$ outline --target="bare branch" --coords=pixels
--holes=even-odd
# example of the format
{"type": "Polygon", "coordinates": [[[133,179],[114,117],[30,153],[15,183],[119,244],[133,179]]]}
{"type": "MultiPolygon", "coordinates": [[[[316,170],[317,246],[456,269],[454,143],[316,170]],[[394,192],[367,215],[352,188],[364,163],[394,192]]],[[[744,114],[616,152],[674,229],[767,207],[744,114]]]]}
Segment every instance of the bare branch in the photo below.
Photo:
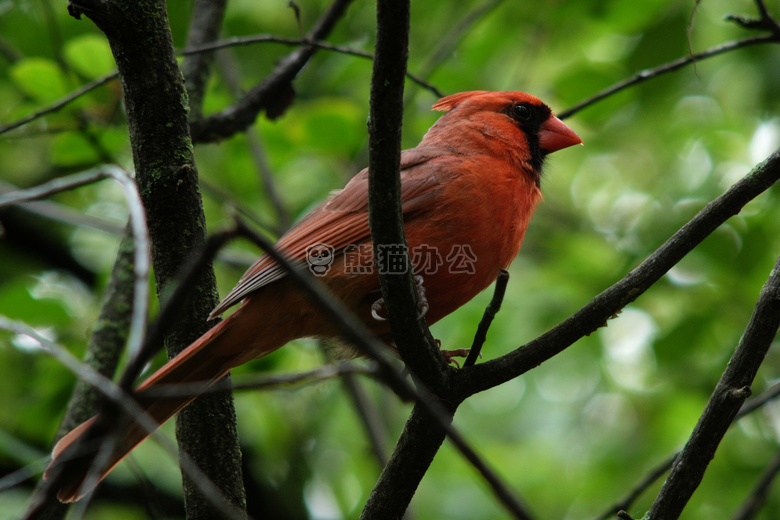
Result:
{"type": "Polygon", "coordinates": [[[627,304],[633,301],[656,282],[713,231],[731,217],[740,212],[743,206],[773,185],[780,177],[780,148],[721,196],[710,203],[643,262],[618,282],[598,295],[586,305],[554,328],[525,345],[502,357],[459,370],[453,375],[456,379],[453,389],[463,392],[462,396],[469,396],[507,381],[535,367],[567,348],[582,337],[595,331],[627,304]]]}
{"type": "Polygon", "coordinates": [[[136,249],[134,265],[136,297],[128,347],[131,353],[138,352],[145,332],[148,307],[149,245],[144,209],[134,181],[125,171],[111,164],[69,176],[55,179],[35,187],[0,195],[0,205],[36,200],[96,182],[106,178],[112,178],[119,182],[125,194],[130,215],[130,222],[136,249]]]}
{"type": "Polygon", "coordinates": [[[309,384],[325,381],[338,377],[359,374],[373,376],[377,375],[377,370],[357,363],[339,362],[320,367],[306,372],[286,374],[277,376],[261,375],[243,377],[232,382],[221,380],[204,391],[202,384],[159,384],[144,392],[144,396],[157,398],[162,397],[191,396],[195,393],[202,394],[220,392],[227,390],[271,390],[298,385],[309,384]]]}
{"type": "Polygon", "coordinates": [[[500,269],[495,284],[494,294],[484,313],[479,325],[470,351],[467,358],[464,362],[464,367],[474,365],[480,354],[483,345],[486,339],[488,330],[495,316],[499,311],[504,297],[509,277],[509,273],[504,269],[500,269]]]}
{"type": "Polygon", "coordinates": [[[737,349],[729,362],[688,442],[677,459],[668,478],[648,513],[649,518],[677,519],[697,488],[719,444],[745,400],[750,394],[750,387],[780,325],[780,256],[762,290],[750,321],[737,349]]]}
{"type": "Polygon", "coordinates": [[[771,32],[775,37],[780,38],[780,26],[771,15],[766,6],[764,0],[754,0],[759,14],[759,19],[750,18],[738,15],[726,15],[725,20],[734,22],[746,29],[751,30],[761,30],[771,32]]]}
{"type": "MultiPolygon", "coordinates": [[[[656,480],[664,475],[672,466],[674,462],[681,452],[678,451],[650,470],[646,476],[631,490],[627,494],[613,505],[608,508],[597,520],[607,520],[623,509],[628,509],[656,480]]],[[[761,407],[780,395],[780,382],[760,395],[751,399],[743,405],[736,417],[734,422],[757,410],[761,407]]]]}
{"type": "MultiPolygon", "coordinates": [[[[280,116],[290,104],[293,94],[291,83],[316,52],[317,47],[309,44],[297,49],[281,60],[275,70],[261,83],[250,90],[241,101],[219,113],[211,115],[190,125],[193,142],[201,142],[222,139],[243,130],[253,123],[259,113],[264,110],[271,118],[280,116]]],[[[324,14],[307,36],[311,40],[320,40],[326,37],[344,13],[352,0],[335,0],[328,11],[324,14]]]]}
{"type": "Polygon", "coordinates": [[[114,79],[118,78],[118,72],[114,72],[110,74],[85,85],[53,104],[13,123],[4,126],[0,126],[0,135],[25,125],[48,114],[58,111],[85,94],[105,84],[114,79]]]}
{"type": "MultiPolygon", "coordinates": [[[[370,60],[374,60],[374,54],[345,46],[307,38],[285,38],[272,35],[263,34],[251,36],[236,37],[182,49],[178,54],[186,55],[257,43],[275,43],[290,46],[310,46],[329,51],[370,60]]],[[[437,97],[444,97],[445,94],[432,84],[424,80],[420,74],[414,74],[407,71],[405,75],[410,80],[419,86],[429,91],[437,97]]]]}
{"type": "MultiPolygon", "coordinates": [[[[372,336],[363,323],[356,319],[352,313],[338,300],[333,297],[319,282],[277,252],[267,240],[246,226],[240,219],[236,219],[239,232],[255,243],[283,267],[294,282],[309,295],[316,304],[320,305],[334,325],[340,329],[346,339],[378,363],[378,374],[387,385],[404,399],[414,398],[417,403],[415,410],[426,415],[421,422],[425,427],[416,432],[429,438],[436,437],[441,431],[441,441],[432,444],[436,447],[432,453],[422,453],[423,457],[434,454],[446,434],[461,453],[482,475],[504,502],[518,501],[511,498],[512,494],[497,475],[476,453],[455,428],[450,424],[454,410],[451,402],[440,402],[421,384],[416,390],[389,362],[385,353],[387,347],[372,336]]],[[[413,494],[419,481],[406,477],[405,489],[413,494]]],[[[415,449],[411,456],[420,458],[420,452],[415,449]]],[[[383,514],[391,515],[390,510],[384,510],[383,514]]],[[[518,518],[530,518],[522,513],[518,518]]],[[[400,513],[406,508],[402,506],[400,513]]]]}
{"type": "Polygon", "coordinates": [[[46,198],[58,193],[66,191],[90,184],[109,178],[109,174],[105,171],[100,169],[94,169],[83,172],[63,177],[59,177],[47,182],[34,187],[0,194],[0,206],[7,204],[14,204],[46,198]]]}
{"type": "MultiPolygon", "coordinates": [[[[187,47],[194,46],[217,39],[221,28],[224,16],[227,0],[197,0],[193,8],[187,39],[187,47]]],[[[202,118],[202,105],[206,87],[214,58],[214,52],[205,52],[187,55],[182,65],[182,71],[184,75],[189,99],[190,113],[190,119],[195,120],[202,118]]]]}
{"type": "MultiPolygon", "coordinates": [[[[275,228],[275,232],[280,235],[288,229],[293,222],[289,211],[285,206],[283,202],[267,160],[265,151],[258,132],[249,130],[246,134],[249,145],[250,153],[253,158],[266,194],[278,218],[278,224],[275,228]]],[[[225,49],[220,52],[219,66],[226,84],[236,99],[240,98],[242,92],[238,66],[229,50],[225,49]]]]}
{"type": "Polygon", "coordinates": [[[150,250],[149,235],[146,223],[146,214],[135,181],[123,170],[118,167],[109,165],[100,168],[121,184],[127,201],[129,212],[129,225],[132,233],[135,250],[133,267],[134,279],[134,294],[133,309],[127,346],[128,353],[132,356],[137,355],[140,350],[146,330],[148,313],[149,298],[150,250]]]}
{"type": "MultiPolygon", "coordinates": [[[[0,315],[0,329],[29,337],[37,342],[45,352],[55,358],[82,381],[86,382],[97,389],[110,400],[136,419],[141,427],[151,434],[168,453],[175,459],[177,455],[177,448],[158,431],[159,425],[150,418],[129,394],[125,393],[109,379],[74,357],[68,350],[44,337],[25,324],[0,315]]],[[[182,463],[183,471],[187,472],[200,487],[202,492],[230,518],[238,520],[246,517],[235,511],[235,507],[226,500],[224,496],[198,468],[195,464],[185,458],[182,463]]],[[[37,518],[38,512],[34,503],[24,519],[37,518]]],[[[48,482],[49,488],[55,488],[59,476],[55,473],[48,482]]],[[[79,509],[85,510],[87,501],[78,504],[74,517],[79,517],[79,509]]]]}
{"type": "Polygon", "coordinates": [[[689,64],[709,58],[737,49],[760,44],[780,42],[780,37],[775,35],[763,35],[723,44],[702,52],[690,55],[652,69],[647,69],[636,74],[632,77],[617,83],[592,97],[572,107],[557,114],[560,119],[565,119],[587,107],[599,101],[627,88],[670,72],[675,71],[689,64]]]}
{"type": "Polygon", "coordinates": [[[441,394],[448,368],[419,311],[417,286],[413,277],[404,228],[401,206],[400,163],[401,133],[403,110],[404,77],[408,56],[409,0],[396,2],[379,0],[377,4],[377,21],[376,56],[372,73],[369,124],[369,157],[368,206],[373,252],[376,259],[382,293],[387,311],[393,339],[400,354],[410,372],[436,394],[441,394]],[[382,254],[383,248],[400,246],[404,247],[405,269],[390,269],[387,255],[382,254]]]}
{"type": "Polygon", "coordinates": [[[750,520],[756,517],[765,503],[770,491],[770,488],[780,472],[780,450],[775,455],[775,456],[765,469],[753,491],[748,498],[737,511],[732,518],[732,520],[750,520]]]}
{"type": "MultiPolygon", "coordinates": [[[[134,281],[133,269],[135,250],[131,229],[126,226],[104,296],[99,316],[94,325],[83,361],[84,363],[109,379],[113,377],[122,354],[126,348],[134,306],[134,281]]],[[[103,396],[98,390],[82,380],[78,380],[54,441],[60,440],[65,434],[99,412],[104,403],[103,396]]],[[[65,518],[68,506],[58,500],[45,480],[39,480],[30,501],[45,520],[55,520],[65,518]]]]}

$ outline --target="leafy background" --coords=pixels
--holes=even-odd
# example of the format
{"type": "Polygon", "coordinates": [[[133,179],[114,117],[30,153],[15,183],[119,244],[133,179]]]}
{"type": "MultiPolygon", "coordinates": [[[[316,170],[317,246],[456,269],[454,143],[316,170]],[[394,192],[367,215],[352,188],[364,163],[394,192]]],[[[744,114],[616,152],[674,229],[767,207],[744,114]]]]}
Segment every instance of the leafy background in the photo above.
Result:
{"type": "MultiPolygon", "coordinates": [[[[594,518],[685,442],[741,334],[780,247],[780,206],[775,188],[748,205],[610,324],[522,378],[470,399],[456,415],[455,424],[541,518],[594,518]]],[[[780,71],[777,46],[757,46],[731,52],[635,86],[583,110],[566,121],[587,143],[551,156],[543,183],[544,198],[511,273],[507,298],[493,326],[483,356],[491,358],[510,351],[553,326],[635,266],[700,209],[774,150],[780,141],[780,71]]],[[[423,75],[443,93],[477,89],[529,91],[561,111],[638,71],[750,34],[722,18],[729,13],[755,15],[755,4],[747,0],[674,1],[566,0],[541,2],[449,1],[413,3],[409,71],[423,75]],[[485,11],[465,28],[460,23],[477,8],[485,11]]],[[[83,351],[127,214],[120,188],[106,181],[0,213],[0,314],[24,321],[77,354],[83,351]]],[[[287,518],[337,519],[357,517],[380,470],[344,385],[336,380],[289,389],[239,392],[236,397],[240,433],[250,473],[284,509],[287,518]]],[[[369,60],[321,50],[295,81],[296,103],[278,120],[259,119],[253,127],[287,213],[295,220],[366,164],[369,60]]],[[[106,38],[88,21],[69,18],[65,2],[0,1],[0,124],[15,122],[114,70],[106,38]]],[[[0,190],[29,186],[110,161],[132,170],[119,84],[114,80],[50,115],[0,136],[0,190]]],[[[0,467],[5,474],[25,465],[40,469],[74,384],[73,375],[29,341],[0,331],[0,467]]],[[[771,403],[731,428],[685,518],[730,519],[778,448],[780,408],[771,403]]],[[[227,224],[231,204],[250,210],[273,237],[280,221],[263,186],[245,134],[224,141],[195,147],[210,230],[227,224]]],[[[446,442],[411,505],[415,518],[490,519],[507,517],[475,473],[446,442]]],[[[206,114],[228,106],[233,98],[230,76],[245,90],[264,78],[290,47],[266,43],[233,48],[221,57],[204,103],[206,114]]],[[[271,33],[296,39],[302,31],[287,1],[234,0],[228,4],[224,36],[271,33]]],[[[289,373],[321,365],[325,358],[314,340],[300,342],[234,371],[237,376],[261,372],[289,373]]],[[[371,52],[375,14],[372,2],[357,1],[328,41],[371,52]]],[[[490,291],[432,328],[447,349],[469,346],[490,291]]],[[[413,147],[437,116],[428,109],[437,97],[408,81],[403,145],[413,147]]],[[[383,417],[388,454],[410,409],[373,381],[358,380],[383,417]]],[[[180,494],[176,464],[149,442],[133,455],[145,475],[170,494],[180,494]]],[[[237,242],[215,264],[221,292],[226,293],[258,251],[237,242]]],[[[87,518],[146,518],[143,506],[98,498],[87,518]]],[[[14,518],[24,510],[31,482],[0,491],[0,518],[14,518]]],[[[176,47],[184,47],[191,2],[168,3],[176,47]]],[[[757,393],[777,382],[780,358],[772,349],[752,389],[757,393]]],[[[328,5],[326,1],[298,0],[304,32],[328,5]]],[[[760,518],[776,518],[780,504],[776,489],[760,518]]],[[[641,517],[655,495],[650,489],[629,512],[641,517]]],[[[125,464],[110,479],[131,485],[137,478],[125,464]]],[[[768,8],[780,17],[780,2],[768,2],[768,8]]]]}

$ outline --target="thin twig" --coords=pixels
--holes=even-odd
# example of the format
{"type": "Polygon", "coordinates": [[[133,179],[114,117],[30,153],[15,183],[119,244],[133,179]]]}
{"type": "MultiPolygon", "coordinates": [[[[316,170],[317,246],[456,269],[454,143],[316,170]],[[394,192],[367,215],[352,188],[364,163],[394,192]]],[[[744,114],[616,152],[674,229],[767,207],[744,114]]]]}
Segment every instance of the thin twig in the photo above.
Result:
{"type": "Polygon", "coordinates": [[[622,498],[603,512],[596,520],[608,520],[620,512],[628,509],[656,480],[665,475],[674,462],[679,453],[679,451],[657,465],[638,483],[622,498]]]}
{"type": "Polygon", "coordinates": [[[758,19],[750,18],[738,15],[727,15],[725,19],[736,23],[745,29],[754,30],[763,30],[770,31],[775,37],[780,38],[780,26],[771,15],[766,6],[764,0],[754,0],[760,15],[758,19]]]}
{"type": "Polygon", "coordinates": [[[675,71],[689,64],[722,54],[732,50],[760,44],[779,42],[780,38],[775,35],[764,35],[726,43],[698,53],[690,55],[652,69],[647,69],[600,92],[594,96],[556,115],[561,119],[565,119],[585,108],[601,100],[629,87],[657,77],[666,73],[675,71]]]}
{"type": "Polygon", "coordinates": [[[309,371],[275,376],[264,375],[246,376],[234,379],[232,383],[222,379],[207,389],[203,389],[202,383],[194,383],[158,384],[144,391],[144,397],[154,398],[188,396],[221,392],[228,390],[274,390],[298,385],[316,383],[347,375],[353,375],[357,374],[373,376],[378,375],[376,370],[361,364],[354,363],[338,362],[320,367],[309,371]]]}
{"type": "Polygon", "coordinates": [[[761,394],[751,399],[744,404],[737,415],[736,419],[740,419],[745,416],[753,412],[764,405],[780,396],[780,383],[777,383],[761,394]]]}
{"type": "Polygon", "coordinates": [[[388,347],[375,338],[363,323],[317,280],[315,280],[298,266],[290,262],[286,257],[279,253],[267,239],[250,228],[243,220],[234,216],[237,227],[238,233],[254,243],[286,270],[288,276],[313,299],[315,303],[321,306],[328,316],[344,335],[345,339],[360,349],[364,354],[378,362],[386,382],[401,398],[408,399],[417,394],[387,357],[388,347]]]}
{"type": "Polygon", "coordinates": [[[552,329],[507,355],[454,372],[453,388],[466,397],[501,384],[522,374],[556,355],[584,336],[600,328],[608,319],[625,306],[635,300],[724,222],[741,211],[746,204],[771,187],[780,177],[780,148],[719,197],[711,202],[636,268],[619,281],[594,298],[590,302],[552,329]]]}
{"type": "MultiPolygon", "coordinates": [[[[613,516],[621,509],[627,509],[659,478],[665,474],[672,466],[677,457],[680,453],[679,449],[678,451],[650,470],[646,476],[631,490],[622,498],[603,512],[596,520],[607,520],[613,516]]],[[[738,420],[750,414],[780,395],[780,382],[758,396],[751,399],[743,405],[736,417],[734,423],[738,420]]]]}
{"type": "Polygon", "coordinates": [[[271,235],[280,235],[278,227],[269,221],[261,218],[254,212],[235,198],[228,192],[215,184],[208,181],[201,177],[199,180],[199,184],[204,194],[212,198],[212,199],[228,208],[227,212],[234,212],[245,218],[264,231],[271,235]]]}
{"type": "MultiPolygon", "coordinates": [[[[218,37],[223,23],[227,0],[197,0],[193,6],[187,38],[187,46],[193,46],[214,40],[218,37]]],[[[214,53],[199,53],[187,55],[182,64],[182,72],[184,76],[189,100],[190,112],[190,119],[197,120],[202,116],[203,101],[213,62],[215,57],[214,53]]]]}
{"type": "Polygon", "coordinates": [[[169,297],[162,302],[162,307],[155,320],[148,330],[142,344],[125,369],[120,379],[119,386],[128,391],[149,360],[162,346],[167,329],[174,322],[185,307],[186,300],[190,297],[197,280],[202,274],[203,269],[210,264],[217,253],[228,241],[236,236],[236,229],[232,228],[209,236],[203,249],[184,267],[175,287],[169,297]]]}
{"type": "MultiPolygon", "coordinates": [[[[246,136],[248,141],[250,153],[258,170],[260,179],[270,202],[277,216],[278,224],[275,231],[280,235],[287,231],[292,223],[292,219],[279,191],[265,153],[260,136],[257,131],[247,131],[246,136]]],[[[234,99],[240,99],[242,92],[239,74],[239,68],[231,52],[226,49],[219,53],[220,58],[218,64],[226,84],[233,95],[234,99]]]]}
{"type": "MultiPolygon", "coordinates": [[[[191,134],[193,143],[220,140],[243,131],[255,121],[261,111],[265,111],[266,115],[272,118],[281,116],[295,98],[292,83],[300,72],[309,62],[318,49],[311,45],[302,45],[280,60],[275,68],[262,82],[250,89],[239,102],[221,111],[191,123],[191,134]]],[[[318,41],[327,37],[336,24],[342,17],[353,0],[335,0],[315,24],[307,35],[307,40],[318,41]]]]}
{"type": "Polygon", "coordinates": [[[772,485],[780,472],[780,451],[778,451],[772,460],[765,469],[755,487],[746,500],[734,514],[731,520],[752,520],[758,514],[765,503],[772,485]]]}
{"type": "MultiPolygon", "coordinates": [[[[385,353],[388,348],[372,336],[363,323],[358,320],[341,302],[328,293],[319,281],[278,253],[266,238],[256,233],[240,219],[236,218],[237,225],[240,233],[255,243],[284,268],[291,279],[313,299],[314,303],[320,306],[334,325],[340,329],[346,339],[378,363],[378,374],[387,385],[403,398],[413,398],[417,403],[417,407],[430,417],[433,424],[442,429],[465,458],[485,479],[495,491],[497,495],[509,497],[513,495],[508,486],[503,483],[498,475],[487,465],[458,431],[451,424],[452,413],[445,411],[425,387],[421,383],[415,389],[389,361],[385,353]]],[[[518,518],[531,518],[526,515],[518,518]]]]}
{"type": "MultiPolygon", "coordinates": [[[[89,228],[109,234],[118,236],[123,233],[124,227],[121,222],[95,216],[89,215],[66,206],[52,201],[35,201],[18,204],[18,208],[26,212],[35,215],[60,223],[78,228],[89,228]]],[[[4,191],[3,185],[7,185],[0,180],[0,191],[4,191]]]]}
{"type": "Polygon", "coordinates": [[[485,310],[482,318],[480,322],[470,351],[464,363],[464,367],[473,366],[480,355],[483,346],[486,339],[488,330],[494,318],[499,311],[504,298],[509,278],[509,273],[504,269],[500,269],[499,273],[496,280],[493,297],[485,310]]]}
{"type": "Polygon", "coordinates": [[[387,462],[387,435],[377,410],[369,401],[363,388],[353,374],[345,374],[342,381],[353,402],[358,416],[365,430],[373,453],[381,468],[385,466],[387,462]]]}
{"type": "MultiPolygon", "coordinates": [[[[37,342],[45,352],[56,359],[81,380],[95,387],[112,402],[119,406],[136,419],[139,425],[152,435],[163,448],[167,452],[175,459],[178,454],[177,447],[158,431],[159,425],[149,417],[130,395],[124,392],[110,380],[76,358],[66,349],[42,336],[36,331],[25,324],[0,315],[0,329],[29,337],[37,342]]],[[[225,499],[220,492],[198,468],[184,455],[182,461],[182,468],[201,486],[201,491],[221,507],[224,513],[235,519],[246,518],[234,512],[234,506],[225,499]]],[[[56,487],[58,476],[56,471],[49,480],[49,486],[56,487]]],[[[31,518],[36,512],[33,507],[24,518],[31,518]]],[[[74,511],[77,518],[79,511],[74,511]]]]}
{"type": "Polygon", "coordinates": [[[99,169],[120,183],[123,189],[129,210],[129,224],[132,232],[135,250],[133,267],[134,275],[134,290],[133,309],[127,345],[127,351],[132,357],[140,351],[146,331],[149,307],[150,244],[145,211],[135,180],[126,172],[117,166],[107,165],[99,169]]]}
{"type": "Polygon", "coordinates": [[[0,135],[25,125],[37,119],[46,115],[57,111],[63,108],[83,95],[101,86],[118,77],[118,72],[113,72],[105,76],[89,83],[74,91],[58,101],[51,105],[13,123],[4,126],[0,126],[0,135]]]}
{"type": "MultiPolygon", "coordinates": [[[[495,9],[495,8],[505,0],[485,0],[484,2],[476,6],[470,11],[456,24],[438,39],[436,47],[419,68],[416,75],[420,78],[429,78],[448,58],[452,57],[454,51],[475,25],[495,9]]],[[[404,106],[408,108],[418,91],[410,88],[404,101],[404,106]]],[[[443,97],[442,93],[437,89],[427,89],[439,97],[443,97]]],[[[418,80],[413,82],[417,84],[423,86],[418,80]]],[[[413,78],[407,74],[408,77],[413,78]]]]}
{"type": "MultiPolygon", "coordinates": [[[[309,46],[350,56],[373,60],[375,56],[368,52],[341,45],[333,44],[319,40],[315,40],[307,38],[286,38],[265,34],[241,37],[235,37],[206,44],[184,48],[179,51],[179,55],[187,55],[258,43],[275,43],[288,46],[309,46]]],[[[419,75],[407,71],[406,77],[421,87],[429,91],[437,97],[445,96],[437,87],[426,81],[419,75]]]]}
{"type": "Polygon", "coordinates": [[[722,439],[750,392],[750,387],[760,367],[780,325],[780,256],[762,289],[749,323],[734,354],[730,360],[708,403],[686,445],[677,459],[670,474],[648,513],[648,517],[677,519],[698,486],[722,439]]]}
{"type": "Polygon", "coordinates": [[[127,172],[116,166],[108,165],[56,179],[35,187],[0,195],[0,206],[8,204],[37,200],[99,181],[106,178],[112,178],[121,184],[128,205],[130,222],[136,249],[134,264],[135,287],[136,295],[128,345],[128,350],[132,353],[139,351],[145,331],[148,311],[149,291],[148,279],[150,266],[149,261],[149,244],[145,213],[136,184],[127,172]]]}
{"type": "Polygon", "coordinates": [[[8,192],[0,194],[0,206],[38,200],[49,197],[58,193],[70,190],[100,181],[109,177],[109,174],[103,170],[97,169],[57,178],[34,187],[8,192]]]}

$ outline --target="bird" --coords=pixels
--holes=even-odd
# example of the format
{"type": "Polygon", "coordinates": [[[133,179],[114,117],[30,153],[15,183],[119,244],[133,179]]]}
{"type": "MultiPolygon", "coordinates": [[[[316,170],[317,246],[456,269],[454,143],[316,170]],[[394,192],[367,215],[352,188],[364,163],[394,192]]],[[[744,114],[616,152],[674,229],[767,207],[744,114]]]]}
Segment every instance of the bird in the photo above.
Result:
{"type": "MultiPolygon", "coordinates": [[[[421,309],[429,325],[450,314],[489,286],[517,255],[541,195],[542,168],[548,154],[583,142],[578,135],[552,113],[551,109],[535,96],[517,91],[469,91],[446,96],[433,105],[433,110],[444,112],[415,147],[401,152],[400,170],[402,211],[409,252],[421,297],[421,309]]],[[[339,338],[339,331],[288,277],[283,267],[266,254],[254,263],[210,315],[212,319],[240,302],[236,310],[163,366],[133,391],[137,402],[158,425],[169,419],[236,366],[267,355],[295,339],[306,337],[339,338]],[[193,392],[172,396],[152,396],[157,388],[185,384],[193,392]]],[[[377,269],[372,255],[368,215],[368,169],[362,171],[299,221],[275,243],[276,250],[308,269],[380,338],[391,344],[389,324],[384,315],[377,269]]],[[[96,423],[96,416],[72,430],[56,444],[45,478],[59,468],[57,496],[62,502],[74,502],[89,493],[129,452],[151,434],[131,418],[124,418],[119,440],[105,453],[74,457],[67,450],[96,423]]]]}

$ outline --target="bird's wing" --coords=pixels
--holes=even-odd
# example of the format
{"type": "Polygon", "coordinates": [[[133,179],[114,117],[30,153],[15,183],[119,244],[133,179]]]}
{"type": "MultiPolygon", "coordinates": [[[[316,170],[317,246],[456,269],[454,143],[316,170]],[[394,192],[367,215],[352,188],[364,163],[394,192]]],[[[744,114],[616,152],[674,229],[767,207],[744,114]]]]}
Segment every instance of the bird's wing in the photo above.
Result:
{"type": "MultiPolygon", "coordinates": [[[[305,261],[309,247],[318,244],[326,244],[338,252],[349,245],[365,243],[370,240],[368,213],[368,169],[357,174],[342,190],[337,190],[328,199],[313,210],[287,232],[275,245],[276,249],[293,262],[300,263],[305,261]]],[[[443,156],[446,152],[417,148],[403,151],[401,159],[401,195],[404,220],[411,218],[430,207],[440,182],[436,168],[425,168],[431,175],[420,175],[420,166],[443,156]]],[[[246,272],[233,289],[212,312],[210,317],[217,316],[252,292],[285,276],[285,269],[267,255],[263,255],[246,272]]]]}

